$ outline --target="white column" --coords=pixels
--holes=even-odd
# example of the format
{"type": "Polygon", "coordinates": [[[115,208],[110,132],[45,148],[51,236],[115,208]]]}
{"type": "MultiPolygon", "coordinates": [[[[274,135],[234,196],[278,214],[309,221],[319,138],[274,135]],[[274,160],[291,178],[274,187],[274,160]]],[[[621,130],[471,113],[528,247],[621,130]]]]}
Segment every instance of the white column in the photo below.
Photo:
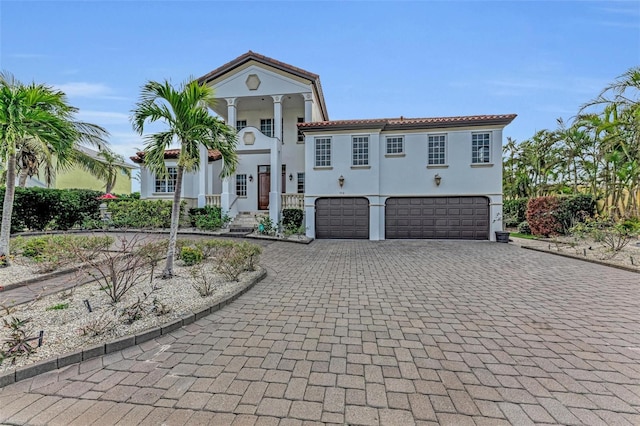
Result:
{"type": "MultiPolygon", "coordinates": [[[[233,218],[237,213],[237,206],[231,207],[236,198],[235,191],[235,186],[233,185],[234,179],[230,177],[225,177],[222,182],[221,207],[223,214],[226,214],[233,218]]],[[[227,124],[235,129],[236,121],[236,98],[226,98],[228,108],[227,119],[227,124]]]]}
{"type": "Polygon", "coordinates": [[[304,94],[303,95],[305,104],[304,115],[304,121],[307,122],[311,122],[312,120],[312,114],[313,98],[311,93],[306,93],[304,94]]]}
{"type": "Polygon", "coordinates": [[[278,223],[280,218],[282,183],[281,147],[282,143],[282,96],[279,95],[272,96],[274,103],[274,121],[273,125],[274,131],[274,144],[271,149],[270,168],[270,180],[269,211],[269,215],[274,224],[278,223]]]}
{"type": "Polygon", "coordinates": [[[206,187],[207,179],[206,181],[208,162],[208,149],[204,145],[200,145],[199,150],[200,163],[199,167],[198,184],[199,189],[198,194],[198,207],[203,208],[206,204],[206,187]]]}
{"type": "Polygon", "coordinates": [[[496,241],[495,232],[503,230],[503,223],[502,219],[503,211],[503,199],[502,195],[493,195],[489,197],[489,221],[490,219],[489,240],[492,241],[496,241]]]}

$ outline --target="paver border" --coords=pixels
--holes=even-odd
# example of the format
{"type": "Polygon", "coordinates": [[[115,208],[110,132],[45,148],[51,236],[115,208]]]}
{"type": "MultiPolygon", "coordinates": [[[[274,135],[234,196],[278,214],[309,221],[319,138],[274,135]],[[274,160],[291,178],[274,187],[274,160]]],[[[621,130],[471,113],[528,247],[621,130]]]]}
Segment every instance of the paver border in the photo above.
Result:
{"type": "Polygon", "coordinates": [[[239,287],[236,292],[206,308],[200,310],[196,313],[192,312],[176,320],[143,331],[137,334],[121,337],[115,340],[80,350],[64,354],[57,357],[43,360],[33,364],[16,369],[10,372],[0,374],[0,388],[37,375],[120,350],[136,345],[169,333],[217,311],[234,301],[244,294],[267,276],[267,271],[264,267],[262,272],[244,285],[239,287]]]}
{"type": "Polygon", "coordinates": [[[611,267],[635,273],[640,273],[640,270],[628,267],[624,265],[620,265],[609,263],[604,262],[594,259],[584,258],[576,255],[572,255],[567,253],[554,252],[530,246],[520,245],[521,248],[534,251],[563,257],[578,260],[603,266],[611,267]]]}

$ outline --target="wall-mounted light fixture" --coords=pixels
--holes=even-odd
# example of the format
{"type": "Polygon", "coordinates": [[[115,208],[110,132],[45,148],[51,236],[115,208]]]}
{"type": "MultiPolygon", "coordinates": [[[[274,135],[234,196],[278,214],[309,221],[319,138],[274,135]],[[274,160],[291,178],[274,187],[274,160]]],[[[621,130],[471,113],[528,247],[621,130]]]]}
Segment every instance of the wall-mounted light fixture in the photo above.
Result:
{"type": "Polygon", "coordinates": [[[288,177],[290,182],[291,181],[293,180],[293,175],[290,173],[288,177]]]}
{"type": "Polygon", "coordinates": [[[441,183],[442,177],[438,174],[437,173],[434,177],[434,180],[437,186],[439,186],[441,183]]]}
{"type": "Polygon", "coordinates": [[[250,182],[253,182],[253,177],[250,173],[248,180],[249,179],[250,182]]]}
{"type": "Polygon", "coordinates": [[[342,188],[344,184],[345,180],[345,178],[341,175],[338,179],[339,186],[342,188]]]}

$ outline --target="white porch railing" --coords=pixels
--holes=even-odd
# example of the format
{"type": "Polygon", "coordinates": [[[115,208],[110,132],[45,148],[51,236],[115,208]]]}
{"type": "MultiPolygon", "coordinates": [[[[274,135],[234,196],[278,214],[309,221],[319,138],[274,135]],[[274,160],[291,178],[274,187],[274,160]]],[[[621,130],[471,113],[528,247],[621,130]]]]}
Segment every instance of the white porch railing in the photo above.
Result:
{"type": "Polygon", "coordinates": [[[281,201],[282,209],[299,209],[304,210],[304,194],[294,193],[283,193],[281,196],[281,201]]]}
{"type": "Polygon", "coordinates": [[[221,195],[219,194],[214,194],[212,195],[206,195],[206,206],[215,207],[221,207],[221,195]]]}

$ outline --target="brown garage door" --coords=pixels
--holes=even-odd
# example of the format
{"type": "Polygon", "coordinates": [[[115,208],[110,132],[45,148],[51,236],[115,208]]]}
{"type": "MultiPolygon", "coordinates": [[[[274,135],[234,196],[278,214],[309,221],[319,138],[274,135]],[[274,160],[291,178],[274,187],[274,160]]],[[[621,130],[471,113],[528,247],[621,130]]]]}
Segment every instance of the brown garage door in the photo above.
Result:
{"type": "Polygon", "coordinates": [[[413,198],[390,198],[386,201],[385,218],[385,227],[386,239],[401,239],[405,238],[428,239],[461,239],[484,240],[489,239],[489,210],[488,199],[484,197],[415,197],[413,198]]]}
{"type": "Polygon", "coordinates": [[[316,201],[316,218],[315,222],[316,232],[316,238],[336,238],[365,239],[369,239],[369,201],[365,198],[321,198],[316,201]]]}

